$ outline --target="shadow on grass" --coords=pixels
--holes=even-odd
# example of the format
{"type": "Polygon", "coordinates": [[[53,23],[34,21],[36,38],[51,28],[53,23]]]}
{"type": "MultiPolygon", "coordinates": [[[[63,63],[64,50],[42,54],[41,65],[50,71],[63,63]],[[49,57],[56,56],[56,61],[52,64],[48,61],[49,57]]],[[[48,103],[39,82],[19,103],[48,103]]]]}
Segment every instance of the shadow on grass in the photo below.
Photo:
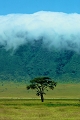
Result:
{"type": "Polygon", "coordinates": [[[56,107],[67,106],[76,106],[80,107],[80,104],[76,103],[78,104],[74,103],[75,104],[71,103],[73,104],[64,103],[60,103],[56,104],[50,103],[51,104],[46,104],[46,106],[50,107],[54,106],[52,107],[56,107]]]}
{"type": "Polygon", "coordinates": [[[38,99],[37,101],[37,99],[31,100],[33,99],[27,100],[29,99],[3,99],[5,100],[0,100],[0,101],[4,101],[0,103],[2,104],[0,105],[10,106],[14,106],[15,108],[19,106],[32,106],[30,107],[35,106],[40,106],[51,107],[55,107],[68,106],[75,106],[80,107],[80,101],[77,99],[52,99],[54,100],[50,99],[52,100],[48,99],[50,100],[46,99],[43,103],[38,99]]]}

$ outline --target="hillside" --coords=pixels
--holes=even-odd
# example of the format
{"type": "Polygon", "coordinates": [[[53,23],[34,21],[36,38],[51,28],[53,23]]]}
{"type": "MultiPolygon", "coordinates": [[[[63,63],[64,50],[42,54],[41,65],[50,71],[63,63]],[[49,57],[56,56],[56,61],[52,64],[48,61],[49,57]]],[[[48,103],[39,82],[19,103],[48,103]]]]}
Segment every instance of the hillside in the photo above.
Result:
{"type": "Polygon", "coordinates": [[[28,43],[17,48],[15,51],[11,50],[11,49],[6,51],[4,48],[4,46],[0,46],[0,80],[15,80],[20,81],[25,80],[29,80],[34,77],[41,76],[49,76],[57,81],[64,82],[80,82],[80,55],[72,51],[64,49],[58,50],[54,48],[47,48],[42,42],[42,40],[36,41],[35,39],[33,43],[28,42],[28,43]]]}

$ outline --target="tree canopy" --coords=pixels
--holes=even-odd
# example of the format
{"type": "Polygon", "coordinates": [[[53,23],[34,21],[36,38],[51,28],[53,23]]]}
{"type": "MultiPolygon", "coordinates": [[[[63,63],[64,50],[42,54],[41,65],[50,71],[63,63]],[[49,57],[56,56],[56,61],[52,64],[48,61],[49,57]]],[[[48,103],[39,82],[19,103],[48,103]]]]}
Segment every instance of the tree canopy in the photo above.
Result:
{"type": "Polygon", "coordinates": [[[27,90],[32,89],[36,89],[36,95],[41,97],[41,100],[43,103],[44,99],[43,95],[46,94],[45,91],[45,90],[49,90],[46,88],[49,88],[53,90],[54,88],[54,86],[55,88],[57,83],[52,80],[51,78],[47,77],[39,77],[35,78],[30,81],[30,85],[27,86],[27,90]]]}

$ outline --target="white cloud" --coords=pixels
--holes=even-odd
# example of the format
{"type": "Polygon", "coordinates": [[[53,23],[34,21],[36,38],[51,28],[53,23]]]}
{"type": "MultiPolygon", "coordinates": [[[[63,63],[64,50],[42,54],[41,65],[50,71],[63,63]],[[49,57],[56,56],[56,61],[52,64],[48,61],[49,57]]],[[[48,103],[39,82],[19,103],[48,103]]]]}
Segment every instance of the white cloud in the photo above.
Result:
{"type": "Polygon", "coordinates": [[[29,41],[33,41],[34,39],[39,40],[39,38],[43,37],[43,40],[46,45],[51,46],[56,46],[54,47],[59,48],[63,47],[67,49],[71,49],[77,51],[79,51],[80,49],[80,14],[75,13],[71,14],[68,14],[60,12],[53,12],[42,11],[32,14],[11,14],[3,16],[0,16],[0,44],[5,46],[6,49],[10,49],[11,48],[15,49],[22,44],[24,44],[28,42],[29,41]]]}

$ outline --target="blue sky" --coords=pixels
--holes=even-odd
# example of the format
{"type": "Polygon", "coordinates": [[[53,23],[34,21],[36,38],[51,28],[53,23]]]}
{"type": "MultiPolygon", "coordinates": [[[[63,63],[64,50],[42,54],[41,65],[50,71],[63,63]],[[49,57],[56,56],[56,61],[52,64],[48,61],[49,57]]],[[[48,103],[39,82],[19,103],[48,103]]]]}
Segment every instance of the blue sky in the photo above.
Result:
{"type": "Polygon", "coordinates": [[[25,14],[23,13],[30,14],[31,14],[38,11],[43,11],[41,10],[46,11],[60,12],[71,13],[75,13],[75,12],[80,14],[80,0],[0,0],[0,15],[4,15],[14,13],[20,13],[25,14]]]}

